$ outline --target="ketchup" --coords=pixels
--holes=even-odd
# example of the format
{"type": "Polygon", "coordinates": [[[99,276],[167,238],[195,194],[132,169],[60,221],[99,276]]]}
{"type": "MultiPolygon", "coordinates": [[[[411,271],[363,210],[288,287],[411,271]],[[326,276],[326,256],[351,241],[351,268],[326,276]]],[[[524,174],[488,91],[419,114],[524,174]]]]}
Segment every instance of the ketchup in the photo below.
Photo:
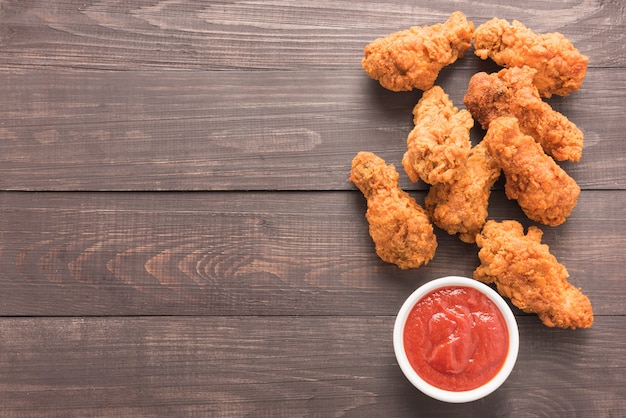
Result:
{"type": "Polygon", "coordinates": [[[450,391],[465,391],[474,389],[486,383],[494,377],[504,364],[508,349],[508,332],[504,318],[495,304],[486,296],[478,290],[468,287],[444,287],[436,290],[420,299],[412,309],[406,321],[404,331],[404,348],[410,364],[423,380],[434,386],[450,391]]]}

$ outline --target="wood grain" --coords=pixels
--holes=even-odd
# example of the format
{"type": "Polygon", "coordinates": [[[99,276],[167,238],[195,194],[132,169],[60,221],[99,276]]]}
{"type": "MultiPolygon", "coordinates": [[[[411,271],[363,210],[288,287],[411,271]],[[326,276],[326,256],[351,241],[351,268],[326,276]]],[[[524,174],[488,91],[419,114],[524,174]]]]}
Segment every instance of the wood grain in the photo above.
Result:
{"type": "Polygon", "coordinates": [[[382,3],[367,1],[318,1],[312,4],[291,0],[277,0],[270,2],[248,2],[226,1],[215,3],[196,1],[95,1],[73,0],[52,2],[12,0],[4,2],[0,17],[0,66],[6,68],[60,68],[133,70],[172,69],[214,70],[293,70],[307,68],[326,70],[353,68],[361,60],[363,47],[377,37],[412,26],[443,22],[454,10],[461,10],[477,25],[495,17],[520,20],[537,32],[563,32],[585,54],[593,57],[591,65],[595,67],[623,67],[626,63],[624,5],[618,1],[585,1],[571,0],[556,2],[502,2],[498,5],[487,2],[474,3],[449,1],[429,2],[409,2],[398,0],[382,3]]]}
{"type": "MultiPolygon", "coordinates": [[[[366,203],[359,192],[229,193],[170,193],[92,193],[0,194],[0,283],[5,298],[0,307],[1,315],[189,315],[291,315],[392,315],[412,290],[429,279],[452,274],[468,276],[478,264],[476,245],[467,245],[441,231],[437,231],[439,246],[434,260],[426,266],[404,272],[376,257],[364,216],[366,203]]],[[[582,288],[592,301],[596,315],[624,314],[622,267],[626,235],[622,209],[626,200],[626,192],[612,192],[612,200],[601,201],[602,191],[584,191],[570,219],[558,228],[545,227],[544,241],[572,275],[571,281],[582,288]]],[[[499,191],[493,193],[490,215],[494,219],[524,219],[519,208],[499,191]]],[[[417,201],[423,201],[424,193],[416,193],[417,201]]]]}
{"type": "MultiPolygon", "coordinates": [[[[400,161],[406,149],[406,138],[413,125],[411,111],[421,93],[395,93],[384,90],[359,69],[329,73],[307,70],[292,72],[178,72],[61,72],[53,70],[0,73],[0,96],[6,98],[0,105],[0,190],[348,190],[353,188],[347,181],[351,160],[361,150],[373,151],[400,168],[403,188],[424,189],[424,184],[412,185],[402,171],[400,161]]],[[[582,89],[568,97],[551,100],[553,107],[573,120],[586,135],[582,162],[563,165],[584,189],[626,189],[626,144],[623,140],[623,97],[626,91],[626,70],[596,69],[590,70],[582,89]]],[[[477,71],[487,69],[486,64],[474,57],[474,69],[448,69],[441,77],[441,84],[460,108],[470,77],[477,71]]],[[[480,140],[483,132],[475,126],[474,141],[480,140]]]]}
{"type": "Polygon", "coordinates": [[[1,338],[0,343],[0,386],[4,395],[0,411],[3,416],[52,416],[81,417],[86,415],[147,417],[156,415],[241,417],[246,416],[340,416],[351,417],[418,416],[441,417],[484,414],[486,404],[494,416],[516,416],[532,411],[537,416],[620,416],[626,412],[623,353],[626,348],[624,340],[615,338],[626,324],[623,317],[602,317],[598,327],[576,333],[545,328],[528,317],[519,318],[521,345],[517,365],[508,381],[499,390],[482,401],[465,404],[446,404],[427,398],[410,385],[397,366],[391,344],[392,317],[291,316],[279,317],[232,317],[55,318],[28,318],[0,319],[1,338]],[[602,391],[595,389],[595,373],[603,371],[602,391]],[[568,397],[553,396],[561,391],[567,391],[568,397]]]}
{"type": "MultiPolygon", "coordinates": [[[[0,0],[0,393],[0,417],[156,417],[191,416],[242,417],[521,416],[626,417],[623,263],[626,256],[626,149],[623,105],[626,94],[626,6],[619,0],[512,1],[422,0],[295,1],[99,0],[0,0]],[[411,110],[422,93],[391,93],[366,76],[360,66],[364,46],[377,37],[411,26],[441,22],[458,9],[477,25],[495,16],[519,20],[538,32],[561,31],[591,60],[582,89],[566,98],[550,98],[549,103],[576,123],[586,136],[582,162],[561,164],[584,189],[569,221],[556,228],[544,227],[544,240],[592,302],[596,317],[592,329],[571,331],[546,328],[535,316],[514,309],[521,331],[519,362],[504,386],[485,399],[463,405],[443,404],[421,394],[401,375],[390,343],[395,312],[414,288],[443,274],[470,275],[477,264],[476,249],[437,229],[439,246],[435,260],[418,270],[402,271],[377,258],[368,232],[363,195],[347,180],[350,162],[358,150],[372,151],[399,167],[412,124],[411,110]]],[[[470,53],[440,74],[438,82],[460,108],[471,75],[500,68],[470,53]]],[[[492,219],[517,219],[531,226],[515,202],[505,200],[500,180],[493,193],[489,209],[492,219]]],[[[422,204],[426,186],[410,183],[401,169],[401,184],[422,204]]],[[[478,142],[484,133],[475,127],[471,139],[478,142]]]]}

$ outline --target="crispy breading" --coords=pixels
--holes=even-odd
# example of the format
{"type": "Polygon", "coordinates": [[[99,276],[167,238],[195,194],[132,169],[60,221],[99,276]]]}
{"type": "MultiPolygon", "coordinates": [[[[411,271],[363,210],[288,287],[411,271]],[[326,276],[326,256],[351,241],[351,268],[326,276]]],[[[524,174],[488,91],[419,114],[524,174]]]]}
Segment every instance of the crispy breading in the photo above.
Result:
{"type": "Polygon", "coordinates": [[[352,168],[350,174],[350,179],[361,191],[367,200],[367,208],[366,217],[369,223],[369,232],[375,244],[377,254],[384,261],[395,264],[402,269],[415,268],[428,263],[434,256],[437,244],[432,225],[425,210],[407,193],[399,188],[398,183],[399,174],[393,165],[386,165],[384,160],[370,152],[359,152],[352,161],[352,168]]]}
{"type": "Polygon", "coordinates": [[[498,64],[508,68],[515,67],[528,66],[537,70],[534,76],[533,81],[541,96],[548,98],[553,94],[566,96],[580,88],[587,69],[588,57],[580,53],[564,35],[556,32],[541,34],[537,34],[521,23],[515,20],[511,23],[503,19],[494,18],[477,27],[474,34],[474,53],[482,59],[490,58],[498,64]]]}
{"type": "Polygon", "coordinates": [[[467,92],[464,98],[464,102],[471,114],[481,125],[484,129],[488,128],[491,121],[500,116],[513,116],[518,119],[522,132],[533,137],[543,148],[545,152],[560,161],[566,160],[579,161],[581,157],[584,137],[582,132],[562,114],[556,111],[547,103],[542,100],[533,82],[533,76],[537,73],[535,69],[526,66],[500,70],[498,73],[489,74],[482,72],[475,74],[470,80],[467,92]]]}
{"type": "Polygon", "coordinates": [[[407,150],[404,155],[402,161],[405,171],[413,182],[417,182],[420,178],[428,184],[433,184],[453,181],[457,168],[465,164],[471,148],[470,130],[473,126],[474,122],[468,110],[458,110],[441,87],[435,86],[425,91],[413,110],[414,120],[414,127],[407,137],[407,150]]]}
{"type": "Polygon", "coordinates": [[[430,26],[416,26],[376,39],[364,48],[364,57],[362,61],[362,67],[371,78],[378,80],[381,86],[393,91],[409,91],[415,88],[425,90],[433,86],[441,69],[461,58],[470,47],[474,29],[474,24],[466,19],[465,15],[458,11],[451,14],[446,23],[441,23],[430,26]]]}
{"type": "Polygon", "coordinates": [[[577,202],[580,192],[580,188],[577,184],[552,158],[545,154],[539,145],[529,136],[524,134],[520,131],[517,119],[510,117],[501,117],[492,121],[483,140],[489,153],[506,176],[505,193],[508,198],[517,200],[524,213],[532,220],[551,226],[561,225],[571,213],[577,202]]]}
{"type": "Polygon", "coordinates": [[[569,275],[564,265],[559,263],[546,244],[541,244],[543,231],[532,225],[525,236],[523,227],[519,222],[511,220],[500,222],[489,220],[475,240],[480,249],[478,254],[481,264],[472,274],[475,279],[485,283],[495,283],[499,293],[510,299],[514,305],[526,312],[536,313],[546,326],[565,328],[587,328],[593,325],[593,311],[590,301],[580,290],[567,281],[569,275]]]}
{"type": "Polygon", "coordinates": [[[452,234],[458,233],[461,240],[467,243],[473,243],[485,222],[488,215],[488,203],[491,192],[491,188],[500,175],[500,169],[486,151],[485,145],[481,142],[471,150],[465,164],[457,169],[458,175],[454,176],[455,180],[448,183],[440,183],[432,185],[425,200],[425,209],[429,214],[434,224],[452,234]]]}

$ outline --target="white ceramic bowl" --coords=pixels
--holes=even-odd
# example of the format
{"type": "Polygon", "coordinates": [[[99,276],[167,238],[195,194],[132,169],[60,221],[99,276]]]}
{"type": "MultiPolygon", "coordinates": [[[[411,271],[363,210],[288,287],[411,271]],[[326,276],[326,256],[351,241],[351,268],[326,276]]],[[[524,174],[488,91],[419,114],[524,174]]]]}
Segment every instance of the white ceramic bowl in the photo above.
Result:
{"type": "Polygon", "coordinates": [[[435,399],[451,403],[457,403],[470,402],[484,397],[496,390],[507,378],[511,372],[517,359],[519,347],[519,332],[515,318],[510,308],[498,293],[488,286],[473,279],[456,276],[450,276],[433,280],[425,284],[412,293],[402,306],[396,318],[393,335],[393,342],[395,354],[400,367],[407,378],[415,387],[425,394],[435,399]],[[414,305],[426,295],[442,287],[467,287],[475,289],[487,296],[498,307],[504,318],[508,329],[509,341],[508,351],[503,365],[497,374],[485,384],[475,389],[464,391],[450,391],[439,388],[428,383],[422,379],[410,364],[405,351],[403,336],[406,321],[414,305]]]}

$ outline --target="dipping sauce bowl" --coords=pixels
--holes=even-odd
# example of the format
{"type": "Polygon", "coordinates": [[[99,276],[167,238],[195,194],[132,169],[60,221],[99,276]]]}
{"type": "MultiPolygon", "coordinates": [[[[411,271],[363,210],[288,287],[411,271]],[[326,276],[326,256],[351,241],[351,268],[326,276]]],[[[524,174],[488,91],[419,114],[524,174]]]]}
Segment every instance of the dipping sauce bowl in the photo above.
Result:
{"type": "Polygon", "coordinates": [[[449,276],[428,282],[411,294],[401,307],[395,322],[393,334],[394,351],[399,365],[407,379],[418,389],[432,398],[451,403],[469,402],[485,397],[501,386],[510,374],[515,364],[519,348],[519,333],[516,320],[510,308],[501,296],[489,286],[470,278],[455,276],[449,276]]]}

